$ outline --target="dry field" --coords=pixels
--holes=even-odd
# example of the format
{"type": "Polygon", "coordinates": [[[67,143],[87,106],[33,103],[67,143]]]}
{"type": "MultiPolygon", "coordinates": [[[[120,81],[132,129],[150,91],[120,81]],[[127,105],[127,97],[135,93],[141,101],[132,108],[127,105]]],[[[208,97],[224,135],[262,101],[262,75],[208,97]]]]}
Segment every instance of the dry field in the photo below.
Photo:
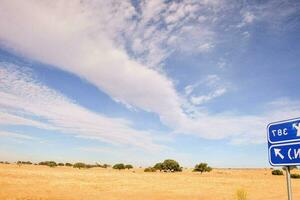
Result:
{"type": "MultiPolygon", "coordinates": [[[[270,170],[266,169],[239,170],[227,169],[214,169],[212,172],[204,174],[194,173],[188,170],[181,173],[146,173],[139,169],[118,171],[118,170],[94,168],[92,169],[76,169],[69,167],[60,167],[52,168],[45,166],[26,166],[8,165],[0,164],[0,199],[3,200],[166,200],[170,199],[175,200],[231,200],[235,199],[235,194],[238,189],[243,189],[247,192],[248,200],[278,200],[287,199],[286,192],[285,176],[272,176],[270,170]]],[[[292,179],[293,191],[295,200],[300,199],[300,179],[292,179]]]]}

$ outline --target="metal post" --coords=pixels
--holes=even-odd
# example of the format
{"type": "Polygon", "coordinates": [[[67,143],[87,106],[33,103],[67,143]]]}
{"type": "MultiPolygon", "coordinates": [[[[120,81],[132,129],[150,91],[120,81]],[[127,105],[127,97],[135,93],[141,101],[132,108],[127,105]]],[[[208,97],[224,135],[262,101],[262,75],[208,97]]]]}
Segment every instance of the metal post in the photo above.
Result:
{"type": "Polygon", "coordinates": [[[287,166],[285,172],[286,170],[286,174],[287,188],[288,196],[288,200],[292,200],[292,192],[291,183],[290,172],[290,168],[291,167],[287,166]]]}

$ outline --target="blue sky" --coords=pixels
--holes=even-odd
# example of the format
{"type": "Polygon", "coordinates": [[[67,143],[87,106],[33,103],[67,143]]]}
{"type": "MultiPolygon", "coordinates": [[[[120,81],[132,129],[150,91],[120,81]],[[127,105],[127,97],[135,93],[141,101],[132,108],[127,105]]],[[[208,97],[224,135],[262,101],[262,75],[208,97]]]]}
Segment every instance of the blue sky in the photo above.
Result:
{"type": "Polygon", "coordinates": [[[299,1],[225,1],[218,0],[182,1],[111,1],[107,2],[85,1],[65,1],[55,2],[46,0],[42,2],[32,1],[0,1],[0,160],[24,160],[39,161],[43,160],[96,162],[112,164],[118,162],[132,163],[137,166],[148,166],[167,158],[177,159],[183,166],[193,166],[199,162],[207,162],[214,167],[268,167],[266,136],[266,127],[269,122],[298,117],[300,112],[299,90],[300,34],[299,1]]]}

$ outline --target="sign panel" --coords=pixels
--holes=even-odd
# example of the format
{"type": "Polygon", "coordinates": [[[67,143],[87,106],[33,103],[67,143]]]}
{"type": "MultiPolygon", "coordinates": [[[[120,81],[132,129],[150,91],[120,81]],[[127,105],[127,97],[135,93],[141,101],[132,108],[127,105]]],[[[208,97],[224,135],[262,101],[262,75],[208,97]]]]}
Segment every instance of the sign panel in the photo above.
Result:
{"type": "Polygon", "coordinates": [[[270,123],[268,126],[268,142],[272,144],[275,144],[287,142],[300,141],[300,118],[296,118],[298,119],[285,120],[285,121],[270,123]]]}
{"type": "Polygon", "coordinates": [[[300,118],[295,118],[297,119],[292,119],[278,122],[270,123],[267,128],[269,159],[270,164],[274,166],[285,166],[300,165],[300,118]]]}
{"type": "Polygon", "coordinates": [[[269,160],[272,166],[283,166],[300,165],[300,142],[296,142],[298,143],[293,143],[279,144],[270,146],[269,151],[269,160]]]}

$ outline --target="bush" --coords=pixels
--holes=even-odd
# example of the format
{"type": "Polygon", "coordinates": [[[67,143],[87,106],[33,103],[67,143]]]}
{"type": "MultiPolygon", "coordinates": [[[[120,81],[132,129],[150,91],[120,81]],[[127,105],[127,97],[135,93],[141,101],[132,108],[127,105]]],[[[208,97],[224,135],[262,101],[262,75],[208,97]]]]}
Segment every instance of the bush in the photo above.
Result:
{"type": "Polygon", "coordinates": [[[272,171],[272,175],[283,175],[283,171],[277,169],[272,171]]]}
{"type": "Polygon", "coordinates": [[[65,163],[65,167],[66,166],[70,167],[74,165],[70,163],[65,163]]]}
{"type": "Polygon", "coordinates": [[[147,167],[149,168],[145,168],[144,171],[145,172],[156,172],[156,169],[153,167],[147,167]]]}
{"type": "Polygon", "coordinates": [[[163,164],[164,163],[156,163],[153,168],[155,168],[157,170],[162,171],[164,169],[163,164]]]}
{"type": "Polygon", "coordinates": [[[113,169],[119,169],[117,170],[125,169],[125,165],[122,163],[117,163],[119,164],[115,164],[113,167],[113,169]]]}
{"type": "Polygon", "coordinates": [[[24,164],[31,165],[33,163],[29,161],[17,161],[18,166],[19,165],[24,164]]]}
{"type": "Polygon", "coordinates": [[[134,167],[130,164],[128,164],[124,166],[126,167],[124,168],[128,169],[132,169],[134,167]]]}
{"type": "Polygon", "coordinates": [[[106,168],[111,167],[111,166],[107,164],[103,164],[102,167],[102,168],[106,168]]]}
{"type": "Polygon", "coordinates": [[[56,167],[57,165],[58,164],[54,161],[42,161],[44,162],[40,162],[39,165],[43,165],[51,167],[56,167]]]}
{"type": "Polygon", "coordinates": [[[58,163],[58,166],[64,166],[64,163],[58,163]]]}
{"type": "Polygon", "coordinates": [[[201,172],[201,174],[204,172],[208,172],[212,171],[212,168],[210,166],[209,167],[207,163],[200,163],[195,166],[193,171],[196,172],[201,172]]]}
{"type": "Polygon", "coordinates": [[[291,176],[290,174],[291,178],[298,179],[300,179],[300,174],[291,174],[291,176]]]}
{"type": "Polygon", "coordinates": [[[81,162],[78,162],[74,164],[73,167],[76,168],[81,169],[82,168],[86,168],[86,164],[81,162]]]}
{"type": "Polygon", "coordinates": [[[162,163],[156,163],[153,168],[157,170],[163,171],[162,170],[166,172],[168,171],[175,172],[182,171],[182,167],[180,167],[179,163],[176,161],[171,159],[167,159],[162,163]]]}

